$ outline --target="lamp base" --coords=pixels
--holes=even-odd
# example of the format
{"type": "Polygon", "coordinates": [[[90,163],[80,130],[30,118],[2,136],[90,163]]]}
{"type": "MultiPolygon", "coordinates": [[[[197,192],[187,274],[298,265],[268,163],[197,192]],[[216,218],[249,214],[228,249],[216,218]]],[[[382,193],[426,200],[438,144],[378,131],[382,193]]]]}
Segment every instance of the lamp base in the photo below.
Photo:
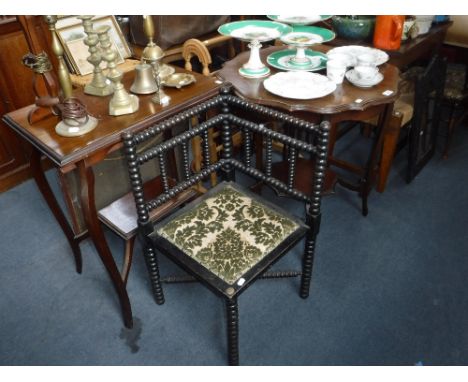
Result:
{"type": "Polygon", "coordinates": [[[61,136],[68,137],[75,137],[83,135],[93,130],[98,124],[98,120],[92,116],[88,116],[88,121],[84,122],[85,118],[83,118],[83,123],[80,125],[78,120],[76,125],[70,125],[62,121],[57,124],[55,128],[56,133],[61,136]]]}

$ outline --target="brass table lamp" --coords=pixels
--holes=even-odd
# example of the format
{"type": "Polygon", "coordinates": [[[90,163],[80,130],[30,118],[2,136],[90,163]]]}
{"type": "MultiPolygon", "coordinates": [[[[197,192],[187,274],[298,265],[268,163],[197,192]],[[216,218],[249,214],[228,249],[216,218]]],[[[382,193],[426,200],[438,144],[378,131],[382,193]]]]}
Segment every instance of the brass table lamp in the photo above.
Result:
{"type": "Polygon", "coordinates": [[[74,137],[83,135],[94,129],[97,125],[97,119],[91,116],[87,113],[86,108],[78,99],[72,97],[72,84],[68,70],[65,63],[63,55],[64,53],[63,48],[58,39],[55,26],[57,21],[57,16],[48,15],[43,17],[51,33],[52,41],[52,52],[56,55],[58,62],[58,66],[57,73],[62,93],[60,98],[61,102],[55,106],[63,120],[56,125],[55,130],[58,135],[69,137],[74,137]]]}

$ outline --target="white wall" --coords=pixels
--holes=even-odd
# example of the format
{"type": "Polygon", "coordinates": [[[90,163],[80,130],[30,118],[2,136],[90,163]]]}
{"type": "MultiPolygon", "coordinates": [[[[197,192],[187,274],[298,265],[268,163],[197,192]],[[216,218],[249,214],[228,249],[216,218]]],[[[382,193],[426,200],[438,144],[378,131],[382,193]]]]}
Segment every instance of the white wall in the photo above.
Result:
{"type": "Polygon", "coordinates": [[[452,45],[460,46],[468,48],[468,15],[452,15],[451,19],[454,23],[449,29],[446,36],[445,43],[452,45]]]}

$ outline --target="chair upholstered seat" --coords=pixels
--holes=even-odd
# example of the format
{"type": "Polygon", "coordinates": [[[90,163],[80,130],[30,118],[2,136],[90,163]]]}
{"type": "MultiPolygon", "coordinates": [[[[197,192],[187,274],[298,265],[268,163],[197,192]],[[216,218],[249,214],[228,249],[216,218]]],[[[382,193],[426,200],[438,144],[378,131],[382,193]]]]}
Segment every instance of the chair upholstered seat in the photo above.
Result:
{"type": "Polygon", "coordinates": [[[461,101],[465,96],[465,95],[462,88],[450,87],[444,89],[444,98],[448,100],[461,101]]]}
{"type": "Polygon", "coordinates": [[[295,232],[304,226],[286,213],[267,205],[262,201],[253,197],[238,186],[228,182],[223,182],[214,188],[207,197],[185,207],[173,218],[159,225],[155,230],[158,235],[171,243],[186,255],[192,258],[209,271],[228,284],[233,284],[254,267],[267,255],[295,232]]]}
{"type": "Polygon", "coordinates": [[[465,82],[466,70],[464,65],[453,64],[449,66],[446,76],[444,92],[444,98],[447,100],[460,101],[467,96],[468,93],[465,89],[465,82]]]}
{"type": "Polygon", "coordinates": [[[468,100],[468,65],[454,63],[448,65],[446,74],[444,91],[443,96],[443,101],[446,106],[448,106],[449,112],[447,131],[447,135],[445,145],[443,157],[447,159],[450,146],[457,126],[465,119],[468,114],[468,109],[466,103],[468,100]]]}
{"type": "MultiPolygon", "coordinates": [[[[401,93],[397,100],[395,101],[394,106],[393,113],[398,114],[402,116],[401,125],[402,126],[406,125],[413,118],[414,108],[413,106],[414,102],[414,89],[412,89],[411,92],[406,93],[401,93]]],[[[378,116],[372,118],[365,121],[367,123],[376,127],[378,123],[378,116]]]]}
{"type": "Polygon", "coordinates": [[[394,108],[394,113],[400,113],[402,116],[402,120],[401,125],[403,126],[410,122],[413,117],[414,109],[413,105],[414,99],[414,93],[412,94],[403,94],[399,97],[395,103],[394,108]]]}

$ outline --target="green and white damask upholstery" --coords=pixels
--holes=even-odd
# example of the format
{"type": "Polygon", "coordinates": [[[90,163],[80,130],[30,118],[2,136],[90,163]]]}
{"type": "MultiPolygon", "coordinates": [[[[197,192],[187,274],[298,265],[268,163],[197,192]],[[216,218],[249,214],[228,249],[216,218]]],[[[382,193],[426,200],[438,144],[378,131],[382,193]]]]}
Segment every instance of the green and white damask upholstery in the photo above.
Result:
{"type": "Polygon", "coordinates": [[[466,69],[465,65],[457,64],[452,64],[448,66],[445,83],[444,94],[444,98],[447,100],[460,101],[467,97],[468,91],[465,87],[466,81],[466,69]]]}
{"type": "Polygon", "coordinates": [[[228,182],[224,182],[215,187],[207,198],[197,205],[187,206],[174,218],[157,227],[157,234],[167,240],[208,270],[228,284],[233,284],[257,264],[275,248],[292,234],[304,226],[294,218],[276,208],[274,209],[249,195],[238,186],[228,182]]]}

